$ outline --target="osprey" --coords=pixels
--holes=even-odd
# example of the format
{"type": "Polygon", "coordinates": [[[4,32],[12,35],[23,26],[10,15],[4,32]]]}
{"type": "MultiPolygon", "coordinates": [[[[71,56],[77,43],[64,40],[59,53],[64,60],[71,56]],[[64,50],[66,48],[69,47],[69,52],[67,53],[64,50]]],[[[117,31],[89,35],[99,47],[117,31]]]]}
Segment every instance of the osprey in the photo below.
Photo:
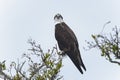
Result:
{"type": "Polygon", "coordinates": [[[77,39],[74,33],[63,20],[63,18],[60,14],[56,14],[54,18],[54,19],[57,23],[55,26],[55,37],[58,43],[58,45],[60,49],[61,50],[63,55],[67,54],[74,64],[78,69],[81,73],[82,75],[83,73],[82,67],[86,72],[86,69],[81,57],[79,49],[79,47],[77,39]]]}

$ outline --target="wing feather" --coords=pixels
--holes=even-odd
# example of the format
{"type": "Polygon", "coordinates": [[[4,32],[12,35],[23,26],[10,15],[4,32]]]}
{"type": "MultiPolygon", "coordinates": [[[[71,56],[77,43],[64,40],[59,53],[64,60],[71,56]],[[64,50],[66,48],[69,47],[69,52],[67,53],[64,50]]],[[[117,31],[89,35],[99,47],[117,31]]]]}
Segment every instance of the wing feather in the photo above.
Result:
{"type": "Polygon", "coordinates": [[[81,67],[85,70],[86,70],[85,65],[84,65],[80,54],[78,42],[76,37],[73,31],[63,22],[61,23],[59,23],[55,25],[55,37],[58,43],[58,45],[60,49],[60,50],[65,51],[63,50],[67,49],[69,50],[65,52],[69,57],[78,69],[83,75],[83,72],[81,68],[81,67]]]}

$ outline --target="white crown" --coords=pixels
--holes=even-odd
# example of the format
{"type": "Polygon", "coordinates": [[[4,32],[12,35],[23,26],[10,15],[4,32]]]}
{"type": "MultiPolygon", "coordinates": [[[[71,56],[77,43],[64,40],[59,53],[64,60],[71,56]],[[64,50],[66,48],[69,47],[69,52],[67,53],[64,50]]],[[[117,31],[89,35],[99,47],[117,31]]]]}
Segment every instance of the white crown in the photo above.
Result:
{"type": "Polygon", "coordinates": [[[62,18],[61,13],[60,15],[59,13],[55,15],[54,18],[55,22],[59,23],[63,22],[63,16],[62,18]]]}

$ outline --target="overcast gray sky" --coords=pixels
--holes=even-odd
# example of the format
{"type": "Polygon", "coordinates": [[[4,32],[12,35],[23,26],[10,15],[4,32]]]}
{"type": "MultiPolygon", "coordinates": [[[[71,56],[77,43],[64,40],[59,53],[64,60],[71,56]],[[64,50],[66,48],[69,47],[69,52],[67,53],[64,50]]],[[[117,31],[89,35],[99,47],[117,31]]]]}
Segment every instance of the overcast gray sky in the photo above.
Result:
{"type": "Polygon", "coordinates": [[[87,70],[82,76],[80,73],[68,57],[65,57],[63,61],[63,67],[60,74],[64,76],[64,80],[119,80],[120,78],[120,66],[110,63],[104,58],[100,56],[100,54],[99,50],[95,49],[89,51],[85,51],[82,46],[86,46],[85,40],[91,41],[91,34],[99,33],[102,29],[103,25],[108,21],[111,21],[111,23],[107,25],[107,26],[104,31],[105,31],[109,32],[113,26],[117,25],[118,27],[120,24],[120,0],[0,0],[0,51],[0,61],[7,60],[7,64],[11,63],[9,62],[15,60],[16,60],[25,52],[26,52],[29,47],[29,45],[27,41],[30,37],[40,43],[45,53],[48,49],[52,49],[53,45],[54,47],[57,43],[54,37],[54,22],[53,18],[56,13],[60,13],[63,17],[65,22],[70,26],[77,36],[80,47],[79,46],[81,53],[85,66],[86,65],[87,70]]]}

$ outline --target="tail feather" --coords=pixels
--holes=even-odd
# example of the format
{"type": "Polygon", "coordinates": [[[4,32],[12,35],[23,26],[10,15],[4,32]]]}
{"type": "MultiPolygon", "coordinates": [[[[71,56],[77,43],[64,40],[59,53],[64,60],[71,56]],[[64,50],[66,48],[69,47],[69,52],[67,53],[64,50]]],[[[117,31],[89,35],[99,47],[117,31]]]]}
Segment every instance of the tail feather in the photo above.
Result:
{"type": "Polygon", "coordinates": [[[74,53],[73,51],[70,51],[67,54],[74,64],[77,67],[81,74],[83,74],[83,71],[82,68],[86,71],[86,68],[82,60],[80,54],[78,51],[77,52],[75,51],[74,53]],[[82,68],[81,68],[82,67],[82,68]]]}
{"type": "Polygon", "coordinates": [[[84,64],[80,55],[80,52],[78,50],[79,56],[81,58],[77,58],[79,59],[80,66],[82,66],[82,67],[86,72],[86,68],[84,64]]]}

